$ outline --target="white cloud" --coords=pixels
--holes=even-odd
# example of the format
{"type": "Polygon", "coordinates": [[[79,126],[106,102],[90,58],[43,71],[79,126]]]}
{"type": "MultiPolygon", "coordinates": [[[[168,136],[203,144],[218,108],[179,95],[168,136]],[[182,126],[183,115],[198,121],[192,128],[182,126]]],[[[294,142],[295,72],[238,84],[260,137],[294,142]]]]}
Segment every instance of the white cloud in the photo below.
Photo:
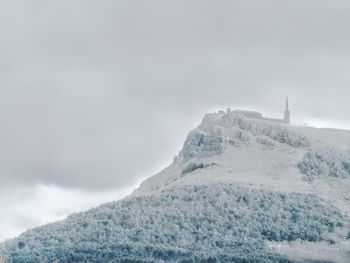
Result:
{"type": "Polygon", "coordinates": [[[151,175],[160,163],[170,162],[181,146],[189,130],[199,122],[204,113],[217,106],[221,107],[243,105],[247,108],[261,110],[268,116],[283,116],[284,95],[290,95],[292,121],[311,125],[350,128],[348,117],[350,91],[348,87],[350,61],[349,2],[291,1],[181,1],[67,1],[2,1],[0,11],[0,200],[0,240],[14,235],[28,228],[61,218],[74,211],[79,211],[102,202],[119,198],[135,184],[140,174],[151,175]]]}
{"type": "Polygon", "coordinates": [[[68,215],[72,213],[86,210],[102,203],[114,200],[118,200],[130,193],[133,188],[128,188],[121,190],[112,190],[100,192],[86,191],[75,189],[67,189],[51,185],[41,185],[33,187],[20,187],[13,189],[1,189],[0,194],[0,242],[4,240],[15,236],[28,229],[48,223],[63,219],[68,215]]]}

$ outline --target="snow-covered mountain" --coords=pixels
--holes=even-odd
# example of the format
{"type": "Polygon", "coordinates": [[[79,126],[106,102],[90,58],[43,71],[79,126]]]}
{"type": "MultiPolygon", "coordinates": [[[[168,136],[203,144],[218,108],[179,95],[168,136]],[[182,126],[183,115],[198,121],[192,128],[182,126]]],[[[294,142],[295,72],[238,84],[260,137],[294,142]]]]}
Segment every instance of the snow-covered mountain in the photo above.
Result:
{"type": "Polygon", "coordinates": [[[71,215],[66,220],[30,230],[15,238],[2,244],[0,249],[3,262],[350,262],[350,131],[297,127],[248,118],[236,112],[206,114],[200,125],[189,134],[180,153],[174,158],[174,162],[158,174],[147,179],[129,196],[121,201],[108,203],[85,212],[71,215]]]}

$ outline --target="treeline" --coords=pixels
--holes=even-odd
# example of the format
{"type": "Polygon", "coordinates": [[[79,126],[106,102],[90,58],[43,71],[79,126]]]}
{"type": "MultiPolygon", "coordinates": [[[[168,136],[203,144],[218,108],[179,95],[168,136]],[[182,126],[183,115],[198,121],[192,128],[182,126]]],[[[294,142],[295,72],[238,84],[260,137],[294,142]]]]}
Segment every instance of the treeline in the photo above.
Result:
{"type": "Polygon", "coordinates": [[[347,156],[337,151],[329,149],[325,149],[319,148],[318,150],[314,150],[306,153],[302,161],[298,165],[301,172],[306,175],[308,180],[312,181],[316,178],[329,176],[331,177],[350,178],[350,158],[347,156]]]}

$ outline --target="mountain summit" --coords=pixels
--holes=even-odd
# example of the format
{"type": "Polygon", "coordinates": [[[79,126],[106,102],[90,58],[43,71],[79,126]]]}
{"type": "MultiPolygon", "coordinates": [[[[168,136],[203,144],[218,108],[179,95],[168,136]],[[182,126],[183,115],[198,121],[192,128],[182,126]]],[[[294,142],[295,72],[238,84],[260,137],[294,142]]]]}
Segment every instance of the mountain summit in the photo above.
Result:
{"type": "Polygon", "coordinates": [[[3,262],[350,262],[350,131],[297,127],[262,119],[250,118],[240,112],[228,111],[207,114],[199,126],[189,133],[183,147],[172,164],[159,173],[147,179],[129,196],[122,200],[105,204],[85,212],[71,215],[65,220],[27,231],[18,237],[0,245],[0,251],[3,262]]]}

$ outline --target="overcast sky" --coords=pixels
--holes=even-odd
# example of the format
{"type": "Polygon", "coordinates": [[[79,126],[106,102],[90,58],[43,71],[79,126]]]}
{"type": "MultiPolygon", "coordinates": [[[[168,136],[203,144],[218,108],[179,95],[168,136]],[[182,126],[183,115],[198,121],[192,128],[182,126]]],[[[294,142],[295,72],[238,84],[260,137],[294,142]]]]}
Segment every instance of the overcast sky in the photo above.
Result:
{"type": "Polygon", "coordinates": [[[14,235],[27,228],[66,216],[70,212],[86,209],[93,205],[124,196],[144,178],[151,175],[170,163],[179,150],[189,130],[196,126],[206,112],[226,106],[259,110],[272,117],[282,117],[285,95],[289,95],[293,122],[350,129],[349,111],[350,81],[350,4],[346,1],[280,1],[185,0],[169,1],[64,0],[58,1],[15,1],[0,1],[0,210],[0,240],[14,235]]]}

